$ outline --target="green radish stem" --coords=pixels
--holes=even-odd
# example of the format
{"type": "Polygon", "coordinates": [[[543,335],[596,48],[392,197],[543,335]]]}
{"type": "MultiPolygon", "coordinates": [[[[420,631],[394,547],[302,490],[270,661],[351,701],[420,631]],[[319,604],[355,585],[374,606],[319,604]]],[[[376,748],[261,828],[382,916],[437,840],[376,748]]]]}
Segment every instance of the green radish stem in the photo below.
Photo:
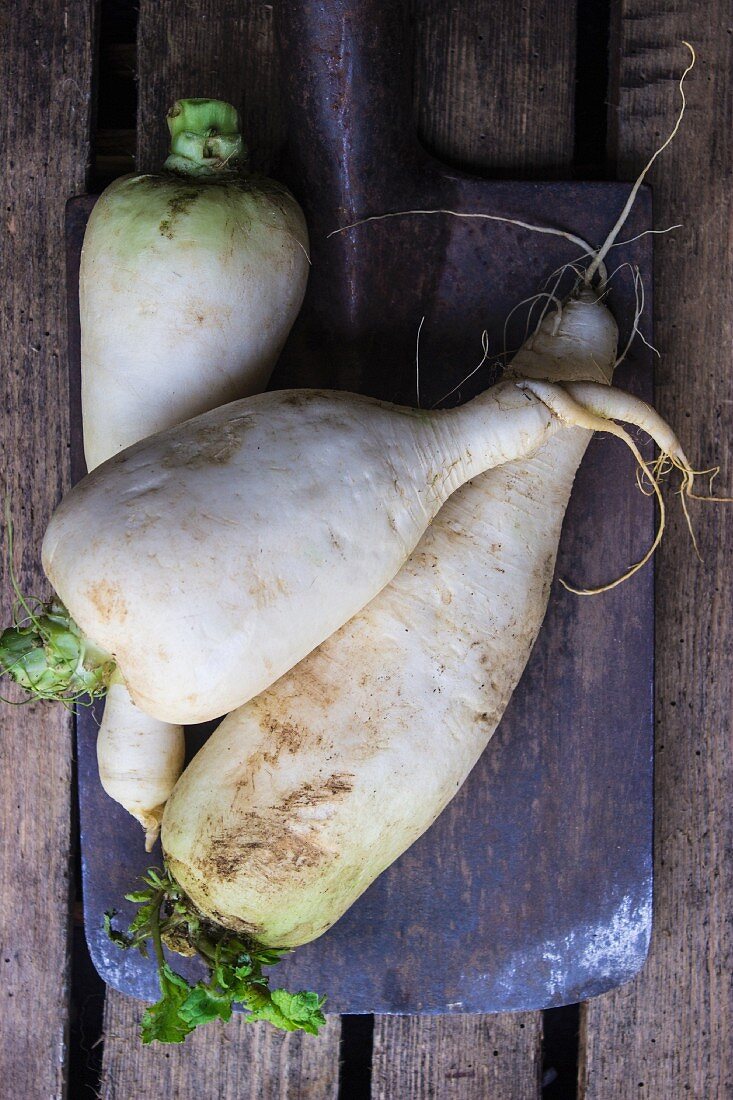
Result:
{"type": "Polygon", "coordinates": [[[170,154],[165,162],[164,169],[195,178],[216,177],[237,174],[246,158],[246,151],[241,137],[239,115],[233,106],[223,101],[207,99],[183,99],[177,101],[167,114],[167,122],[170,134],[170,154]]]}
{"type": "Polygon", "coordinates": [[[146,1009],[141,1022],[142,1042],[181,1043],[198,1025],[215,1020],[230,1020],[235,1003],[245,1009],[247,1022],[263,1020],[284,1031],[303,1031],[315,1035],[326,1022],[322,1010],[326,998],[303,990],[293,994],[281,989],[271,990],[263,968],[277,962],[285,952],[276,948],[265,948],[248,938],[231,932],[202,917],[190,903],[169,871],[153,867],[147,870],[141,881],[142,888],[127,894],[126,899],[139,907],[136,916],[126,933],[113,928],[114,912],[105,913],[105,928],[109,937],[119,948],[138,950],[146,958],[148,942],[152,944],[157,966],[161,996],[159,1001],[146,1009]],[[198,955],[207,967],[207,977],[191,985],[167,964],[163,946],[186,956],[198,955]]]}
{"type": "Polygon", "coordinates": [[[114,663],[112,657],[83,636],[60,602],[54,601],[45,606],[40,599],[29,600],[22,592],[15,573],[14,558],[15,545],[14,528],[9,498],[6,494],[4,507],[7,547],[8,574],[17,602],[13,617],[13,626],[0,633],[0,676],[9,675],[29,693],[29,699],[60,700],[70,705],[87,696],[91,698],[104,694],[114,663]]]}

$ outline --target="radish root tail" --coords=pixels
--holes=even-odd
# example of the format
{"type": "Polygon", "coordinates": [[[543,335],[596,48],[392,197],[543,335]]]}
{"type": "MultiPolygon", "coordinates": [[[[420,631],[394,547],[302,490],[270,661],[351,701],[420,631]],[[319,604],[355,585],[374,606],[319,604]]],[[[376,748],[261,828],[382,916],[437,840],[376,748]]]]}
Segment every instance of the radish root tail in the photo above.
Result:
{"type": "Polygon", "coordinates": [[[603,261],[607,253],[612,246],[626,221],[635,201],[638,192],[646,176],[656,160],[669,145],[676,136],[685,113],[687,104],[684,86],[685,79],[694,67],[696,62],[696,53],[693,46],[685,40],[683,43],[690,52],[690,60],[680,78],[678,85],[681,98],[681,105],[674,127],[664,142],[652,155],[633,185],[626,202],[614,226],[603,245],[588,268],[586,274],[586,279],[590,283],[596,274],[600,274],[603,261]]]}
{"type": "MultiPolygon", "coordinates": [[[[520,388],[531,392],[548,407],[559,420],[567,424],[593,431],[605,431],[615,436],[625,443],[634,456],[638,465],[650,484],[657,499],[659,510],[659,521],[653,542],[642,557],[617,578],[603,585],[591,588],[577,588],[560,577],[560,583],[569,591],[577,595],[596,595],[610,590],[625,582],[643,567],[652,557],[662,538],[666,522],[666,510],[657,479],[629,434],[612,420],[579,402],[570,394],[571,385],[561,386],[531,380],[517,383],[520,388]]],[[[577,384],[578,390],[587,385],[602,392],[618,394],[622,400],[629,396],[602,384],[590,383],[577,384]]]]}

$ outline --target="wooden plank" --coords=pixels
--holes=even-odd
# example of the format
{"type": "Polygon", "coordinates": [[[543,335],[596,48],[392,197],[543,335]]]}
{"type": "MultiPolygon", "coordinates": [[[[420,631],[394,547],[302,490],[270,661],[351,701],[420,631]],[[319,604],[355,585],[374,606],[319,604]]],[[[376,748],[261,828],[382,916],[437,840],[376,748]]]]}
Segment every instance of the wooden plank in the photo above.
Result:
{"type": "Polygon", "coordinates": [[[340,1031],[339,1017],[332,1016],[318,1037],[294,1033],[282,1033],[265,1024],[246,1024],[241,1016],[234,1017],[226,1026],[210,1025],[191,1035],[183,1045],[174,1047],[142,1046],[139,1039],[140,1002],[119,993],[107,998],[105,1009],[105,1039],[103,1075],[100,1095],[106,1100],[168,1096],[184,1100],[336,1100],[338,1092],[338,1050],[340,1031]]]}
{"type": "Polygon", "coordinates": [[[376,1100],[409,1100],[413,1098],[432,1097],[449,1100],[526,1100],[539,1095],[541,1063],[541,1013],[523,1013],[506,1015],[468,1015],[453,1017],[378,1017],[374,1044],[372,1074],[372,1097],[376,1100]]]}
{"type": "MultiPolygon", "coordinates": [[[[89,153],[94,3],[29,2],[5,7],[3,19],[2,138],[5,162],[0,182],[2,229],[0,233],[4,279],[0,331],[2,418],[0,449],[4,459],[4,488],[11,502],[16,536],[15,564],[23,591],[41,596],[47,591],[40,565],[39,545],[50,513],[69,482],[69,429],[66,355],[63,214],[66,197],[84,189],[89,153]]],[[[2,968],[3,1041],[0,1045],[0,1077],[3,1095],[48,1098],[63,1095],[68,1017],[69,888],[71,777],[70,715],[61,707],[44,704],[4,708],[0,747],[0,933],[2,968]]],[[[3,541],[2,622],[9,621],[11,598],[3,541]]],[[[3,694],[20,696],[3,683],[3,694]]]]}
{"type": "MultiPolygon", "coordinates": [[[[733,1096],[733,932],[730,916],[733,906],[733,808],[730,797],[733,778],[730,654],[733,650],[733,518],[729,506],[695,506],[692,519],[705,563],[697,562],[677,505],[670,499],[672,518],[657,558],[657,654],[656,877],[655,928],[649,961],[634,983],[589,1003],[584,1013],[581,1093],[586,1100],[677,1096],[700,1100],[733,1096]]],[[[700,60],[688,83],[688,111],[677,139],[658,162],[653,177],[657,225],[683,222],[684,228],[656,241],[655,333],[661,355],[657,390],[658,408],[676,429],[693,460],[704,466],[722,462],[724,488],[733,482],[730,417],[733,396],[729,357],[733,334],[733,221],[729,195],[733,161],[730,74],[733,70],[733,4],[719,0],[707,6],[703,22],[695,4],[625,0],[620,6],[618,88],[611,96],[621,174],[632,179],[670,126],[678,107],[675,83],[688,57],[680,39],[692,36],[700,60]]]]}
{"type": "MultiPolygon", "coordinates": [[[[418,0],[415,47],[415,102],[419,133],[428,148],[443,159],[467,168],[544,178],[569,168],[573,151],[573,78],[575,59],[575,5],[571,0],[551,5],[543,0],[531,0],[520,8],[506,0],[466,0],[460,5],[446,5],[439,0],[418,0]],[[553,126],[547,126],[547,102],[553,103],[553,126]]],[[[464,1098],[490,1097],[499,1100],[529,1100],[540,1093],[541,1013],[523,1013],[504,1016],[375,1017],[372,1095],[379,1098],[400,1097],[409,1100],[433,1096],[464,1098]]]]}
{"type": "Polygon", "coordinates": [[[552,4],[547,0],[534,0],[518,5],[507,0],[464,0],[459,4],[446,4],[436,0],[416,0],[416,38],[415,101],[419,133],[428,148],[440,158],[473,171],[483,167],[489,175],[541,179],[567,177],[574,146],[574,94],[576,6],[572,0],[552,4]]]}
{"type": "MultiPolygon", "coordinates": [[[[138,31],[138,168],[144,171],[159,169],[167,153],[166,111],[175,99],[183,97],[218,97],[235,103],[243,115],[243,134],[250,149],[252,167],[267,171],[283,139],[277,95],[278,71],[274,48],[271,6],[249,0],[210,0],[188,5],[162,5],[153,0],[141,0],[138,31]]],[[[140,1004],[110,989],[105,1005],[105,1039],[102,1088],[104,1096],[156,1095],[167,1087],[179,1098],[207,1096],[298,1097],[331,1097],[337,1089],[340,1021],[334,1016],[320,1038],[284,1037],[267,1027],[246,1025],[238,1018],[225,1029],[210,1029],[189,1038],[182,1050],[142,1050],[137,1032],[140,1004]]]]}

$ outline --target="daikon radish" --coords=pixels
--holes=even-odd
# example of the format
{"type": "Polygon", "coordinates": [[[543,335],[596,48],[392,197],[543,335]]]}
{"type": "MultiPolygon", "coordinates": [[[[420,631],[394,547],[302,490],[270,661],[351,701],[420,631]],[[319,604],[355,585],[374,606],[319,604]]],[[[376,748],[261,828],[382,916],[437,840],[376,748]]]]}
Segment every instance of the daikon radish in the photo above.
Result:
{"type": "MultiPolygon", "coordinates": [[[[320,936],[388,865],[423,833],[459,788],[489,740],[522,673],[546,611],[561,527],[575,474],[592,432],[564,426],[530,459],[510,463],[481,475],[450,497],[399,574],[367,607],[264,693],[228,716],[191,762],[176,786],[164,812],[162,838],[167,868],[199,912],[216,923],[265,944],[290,947],[320,936]]],[[[558,316],[553,312],[510,364],[515,376],[611,379],[617,353],[617,327],[599,295],[583,283],[558,316]]]]}
{"type": "MultiPolygon", "coordinates": [[[[532,454],[548,437],[556,422],[544,403],[510,382],[498,386],[461,408],[429,414],[350,394],[314,390],[274,392],[235,402],[139,443],[106,462],[71,490],[52,517],[43,544],[43,565],[69,616],[69,629],[82,647],[92,642],[99,665],[99,690],[106,686],[113,657],[135,703],[153,718],[173,723],[204,721],[236,707],[266,688],[368,602],[395,575],[447,497],[463,483],[489,467],[532,454]]],[[[8,670],[32,691],[40,653],[62,679],[58,651],[48,646],[40,613],[25,631],[35,650],[8,670]]],[[[68,667],[67,695],[77,691],[77,661],[68,667]]],[[[5,631],[6,646],[17,633],[5,631]]]]}
{"type": "Polygon", "coordinates": [[[219,100],[179,100],[168,114],[172,150],[161,173],[122,177],[111,184],[96,203],[86,231],[80,267],[80,302],[84,446],[89,469],[139,440],[227,402],[264,390],[275,362],[303,301],[308,271],[308,237],[303,215],[293,196],[280,183],[247,173],[236,108],[219,100]]]}

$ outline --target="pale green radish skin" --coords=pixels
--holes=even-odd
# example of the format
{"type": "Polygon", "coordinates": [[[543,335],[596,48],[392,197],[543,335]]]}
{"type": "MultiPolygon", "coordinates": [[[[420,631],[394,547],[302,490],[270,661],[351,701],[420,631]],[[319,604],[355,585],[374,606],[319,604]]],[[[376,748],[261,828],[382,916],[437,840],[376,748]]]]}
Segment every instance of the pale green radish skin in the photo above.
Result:
{"type": "MultiPolygon", "coordinates": [[[[562,522],[575,474],[592,432],[565,426],[533,458],[488,471],[452,496],[394,580],[361,612],[269,690],[228,716],[181,776],[163,814],[162,839],[167,865],[196,906],[211,919],[270,945],[297,946],[325,932],[385,868],[425,831],[460,787],[489,740],[522,673],[545,614],[562,522]]],[[[585,290],[564,306],[561,325],[552,315],[512,362],[513,373],[547,378],[562,370],[573,378],[612,378],[618,334],[614,318],[593,292],[585,290]],[[542,363],[535,349],[549,344],[555,353],[542,363]]]]}
{"type": "Polygon", "coordinates": [[[553,430],[553,417],[539,400],[506,382],[459,409],[427,415],[352,394],[313,390],[273,392],[233,403],[141,442],[103,465],[71,490],[52,517],[43,544],[43,563],[48,576],[82,633],[114,657],[134,702],[153,717],[172,722],[204,721],[230,710],[263,690],[353,615],[395,575],[450,492],[486,468],[535,452],[553,430]]]}
{"type": "MultiPolygon", "coordinates": [[[[275,362],[300,307],[306,288],[308,236],[302,212],[290,192],[273,181],[244,175],[236,166],[241,143],[237,111],[221,101],[185,101],[175,104],[168,117],[173,149],[165,172],[116,180],[96,203],[86,231],[80,269],[80,304],[83,428],[87,465],[90,470],[131,444],[211,408],[266,389],[275,362]],[[213,126],[219,138],[209,138],[213,126]]],[[[154,845],[164,804],[180,773],[185,751],[183,726],[163,723],[136,708],[119,675],[108,693],[97,742],[100,780],[105,791],[138,819],[145,829],[147,851],[154,845]]]]}
{"type": "Polygon", "coordinates": [[[82,341],[82,398],[85,452],[89,469],[131,444],[202,412],[264,389],[303,300],[308,273],[307,232],[301,210],[287,190],[269,181],[193,179],[168,174],[126,178],[114,182],[95,205],[85,238],[80,272],[80,306],[82,341]]]}

